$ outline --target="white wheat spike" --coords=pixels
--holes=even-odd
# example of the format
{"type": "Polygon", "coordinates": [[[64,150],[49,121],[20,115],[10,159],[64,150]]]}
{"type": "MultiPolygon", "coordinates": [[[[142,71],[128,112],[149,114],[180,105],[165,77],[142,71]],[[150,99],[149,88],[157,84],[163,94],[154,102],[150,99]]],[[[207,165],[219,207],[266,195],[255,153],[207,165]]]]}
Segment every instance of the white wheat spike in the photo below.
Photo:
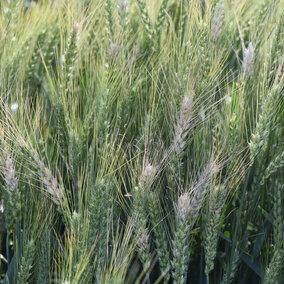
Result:
{"type": "Polygon", "coordinates": [[[6,166],[2,167],[2,170],[5,182],[7,184],[9,191],[13,192],[14,191],[17,189],[18,185],[18,180],[16,176],[16,172],[14,167],[12,159],[11,160],[10,156],[7,156],[5,161],[5,165],[6,166]]]}
{"type": "Polygon", "coordinates": [[[247,48],[244,48],[243,53],[243,63],[242,65],[244,74],[248,77],[249,77],[253,74],[254,70],[254,48],[251,42],[250,42],[247,48]]]}
{"type": "Polygon", "coordinates": [[[211,22],[211,36],[214,42],[216,42],[220,36],[221,32],[222,32],[222,28],[224,16],[224,4],[223,0],[221,0],[216,4],[211,22]]]}
{"type": "Polygon", "coordinates": [[[190,125],[190,121],[192,117],[192,96],[188,95],[186,95],[183,99],[180,112],[180,117],[175,128],[174,147],[175,150],[177,154],[180,154],[183,150],[186,144],[186,137],[188,134],[190,125]]]}

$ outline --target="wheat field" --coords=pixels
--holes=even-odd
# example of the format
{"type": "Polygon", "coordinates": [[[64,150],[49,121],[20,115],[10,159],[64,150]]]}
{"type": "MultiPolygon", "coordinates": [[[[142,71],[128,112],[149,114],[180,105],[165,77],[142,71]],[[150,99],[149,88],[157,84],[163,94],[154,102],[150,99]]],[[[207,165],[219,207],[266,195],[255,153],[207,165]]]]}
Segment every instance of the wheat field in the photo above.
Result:
{"type": "Polygon", "coordinates": [[[283,81],[284,49],[284,0],[100,0],[1,0],[0,5],[0,283],[63,283],[129,283],[271,284],[284,283],[284,87],[283,81]]]}

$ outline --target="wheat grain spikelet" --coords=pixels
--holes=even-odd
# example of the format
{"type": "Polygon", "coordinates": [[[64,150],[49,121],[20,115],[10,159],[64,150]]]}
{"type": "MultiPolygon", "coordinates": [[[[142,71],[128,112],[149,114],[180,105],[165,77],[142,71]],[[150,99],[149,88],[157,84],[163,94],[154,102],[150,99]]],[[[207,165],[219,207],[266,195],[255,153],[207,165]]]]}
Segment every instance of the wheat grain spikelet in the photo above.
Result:
{"type": "Polygon", "coordinates": [[[5,165],[6,166],[2,167],[2,170],[5,182],[8,186],[9,191],[13,192],[14,191],[17,189],[18,185],[18,179],[16,176],[16,171],[14,167],[13,162],[10,156],[8,154],[5,161],[5,165]]]}
{"type": "Polygon", "coordinates": [[[224,16],[224,4],[223,0],[221,0],[215,5],[213,16],[211,22],[211,36],[214,42],[217,42],[222,32],[222,28],[224,16]]]}
{"type": "Polygon", "coordinates": [[[192,100],[192,96],[190,95],[186,95],[183,99],[180,112],[180,117],[175,128],[175,133],[173,145],[175,150],[178,155],[182,152],[186,144],[186,137],[188,134],[190,125],[190,121],[192,117],[192,109],[193,105],[192,100]]]}
{"type": "Polygon", "coordinates": [[[242,66],[244,74],[248,77],[249,77],[253,74],[254,70],[254,48],[251,42],[248,45],[248,47],[243,49],[243,64],[242,66]]]}

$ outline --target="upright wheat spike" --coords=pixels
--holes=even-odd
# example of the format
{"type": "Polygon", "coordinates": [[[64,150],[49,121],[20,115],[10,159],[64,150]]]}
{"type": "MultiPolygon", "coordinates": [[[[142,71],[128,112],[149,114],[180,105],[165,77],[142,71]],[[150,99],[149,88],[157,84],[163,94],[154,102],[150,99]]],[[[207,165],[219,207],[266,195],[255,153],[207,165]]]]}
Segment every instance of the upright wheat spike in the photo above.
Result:
{"type": "Polygon", "coordinates": [[[164,229],[162,220],[161,208],[160,210],[159,200],[154,193],[155,192],[150,192],[148,195],[148,206],[152,228],[154,235],[154,241],[159,260],[160,268],[163,275],[164,275],[165,283],[169,283],[168,282],[170,278],[170,275],[168,271],[170,270],[170,258],[169,253],[167,236],[164,229]]]}
{"type": "Polygon", "coordinates": [[[244,47],[243,50],[243,66],[242,64],[243,71],[246,76],[246,77],[250,77],[254,72],[254,48],[251,42],[250,42],[247,48],[244,47]]]}
{"type": "MultiPolygon", "coordinates": [[[[269,75],[273,78],[275,74],[277,77],[279,66],[283,65],[283,41],[284,25],[284,17],[283,13],[282,13],[278,23],[277,24],[275,30],[275,34],[273,40],[271,51],[271,61],[272,61],[270,69],[271,70],[269,75]]],[[[283,66],[282,67],[282,72],[278,72],[281,73],[283,77],[283,66]]]]}
{"type": "Polygon", "coordinates": [[[13,162],[10,156],[8,154],[5,161],[5,165],[6,166],[2,167],[2,171],[4,178],[4,180],[7,186],[7,190],[11,191],[9,192],[13,192],[17,189],[18,185],[18,179],[16,176],[16,170],[15,170],[13,162]]]}
{"type": "Polygon", "coordinates": [[[145,190],[150,188],[153,182],[155,175],[155,174],[157,170],[154,166],[149,163],[147,163],[145,167],[143,169],[142,173],[140,177],[140,181],[139,182],[141,187],[145,190]]]}
{"type": "Polygon", "coordinates": [[[188,16],[189,12],[190,2],[192,0],[184,0],[180,1],[180,16],[181,20],[179,26],[179,33],[181,37],[182,38],[183,38],[187,21],[188,16]]]}
{"type": "Polygon", "coordinates": [[[276,179],[274,190],[274,215],[274,241],[275,239],[274,253],[270,262],[269,266],[267,267],[264,282],[264,284],[280,283],[280,279],[281,273],[283,278],[284,260],[284,239],[283,235],[284,227],[284,221],[282,201],[283,201],[284,186],[276,179]]]}
{"type": "Polygon", "coordinates": [[[63,82],[63,86],[66,86],[66,91],[69,91],[75,67],[75,62],[77,58],[78,50],[78,39],[79,39],[78,35],[79,29],[79,23],[76,22],[73,27],[73,30],[68,42],[66,50],[62,58],[62,62],[63,82]]]}
{"type": "Polygon", "coordinates": [[[192,110],[193,104],[191,95],[185,95],[183,99],[180,112],[180,116],[176,126],[175,129],[175,133],[173,145],[176,153],[178,155],[182,153],[184,148],[186,144],[186,138],[189,132],[190,126],[190,121],[192,117],[192,110]]]}
{"type": "Polygon", "coordinates": [[[160,6],[159,11],[156,22],[155,28],[156,36],[158,39],[159,42],[160,40],[160,36],[163,25],[163,24],[165,17],[166,13],[165,10],[167,6],[168,2],[168,0],[162,0],[162,2],[160,6]]]}
{"type": "Polygon", "coordinates": [[[208,214],[209,214],[205,231],[205,274],[208,275],[214,268],[214,260],[216,256],[217,250],[216,252],[218,240],[218,228],[220,224],[221,213],[223,206],[225,202],[226,195],[225,194],[225,189],[223,185],[215,186],[212,196],[209,200],[209,210],[208,214]]]}
{"type": "Polygon", "coordinates": [[[37,274],[37,283],[48,284],[49,282],[48,280],[50,276],[50,272],[51,242],[51,233],[49,229],[50,228],[45,228],[41,236],[40,241],[40,249],[38,265],[37,274]]]}
{"type": "Polygon", "coordinates": [[[248,47],[245,46],[244,40],[242,36],[241,29],[238,23],[237,22],[240,37],[242,48],[243,56],[243,60],[242,65],[243,73],[247,79],[248,78],[254,73],[254,53],[255,51],[252,42],[249,42],[248,47]]]}
{"type": "Polygon", "coordinates": [[[110,221],[110,217],[112,213],[112,195],[113,183],[111,179],[105,178],[99,178],[94,187],[90,189],[90,196],[88,202],[89,233],[88,246],[89,250],[93,246],[97,238],[98,241],[98,260],[97,258],[98,265],[98,269],[102,269],[105,263],[107,255],[107,248],[109,229],[110,221]]]}
{"type": "Polygon", "coordinates": [[[51,68],[52,60],[53,62],[54,58],[57,42],[59,41],[58,36],[58,27],[54,24],[50,29],[48,33],[48,37],[46,47],[45,53],[44,55],[43,53],[45,62],[48,68],[51,68]]]}
{"type": "Polygon", "coordinates": [[[145,270],[149,268],[151,261],[150,245],[148,239],[149,241],[149,234],[147,226],[147,218],[148,220],[147,211],[147,192],[140,186],[139,186],[135,188],[134,199],[134,211],[135,229],[137,240],[138,250],[140,257],[141,260],[145,270]]]}
{"type": "Polygon", "coordinates": [[[149,269],[151,262],[151,257],[149,237],[149,233],[147,229],[147,228],[143,227],[145,228],[140,228],[137,235],[138,236],[137,243],[139,256],[144,267],[145,272],[146,271],[149,269]]]}
{"type": "Polygon", "coordinates": [[[249,143],[250,151],[250,157],[252,163],[255,158],[263,148],[266,144],[269,135],[273,122],[274,109],[281,92],[281,88],[280,84],[274,84],[262,103],[261,110],[256,126],[249,143]]]}
{"type": "Polygon", "coordinates": [[[58,205],[59,205],[63,197],[63,193],[61,188],[58,184],[56,178],[54,177],[49,169],[45,167],[46,168],[41,168],[42,171],[41,176],[41,180],[42,182],[45,186],[46,190],[51,196],[53,201],[58,205]]]}
{"type": "Polygon", "coordinates": [[[279,277],[281,276],[281,272],[283,275],[284,264],[283,260],[284,256],[284,249],[280,250],[276,249],[274,253],[268,267],[267,267],[264,280],[263,283],[266,284],[274,284],[278,283],[280,284],[280,280],[279,277]]]}
{"type": "Polygon", "coordinates": [[[239,120],[236,114],[234,113],[233,113],[229,121],[229,148],[231,152],[228,153],[232,153],[236,151],[239,147],[239,131],[238,127],[239,123],[239,120]]]}
{"type": "Polygon", "coordinates": [[[248,204],[254,196],[253,196],[257,191],[254,190],[260,185],[258,184],[263,184],[264,175],[263,174],[264,170],[265,170],[263,161],[264,157],[265,150],[267,146],[268,139],[271,129],[273,125],[276,106],[277,101],[280,96],[281,90],[281,85],[277,82],[275,82],[268,94],[264,99],[263,104],[262,102],[260,113],[254,132],[252,133],[251,140],[249,143],[250,151],[250,158],[251,166],[256,158],[258,156],[258,161],[256,164],[255,172],[251,186],[252,190],[250,199],[246,199],[248,204]]]}
{"type": "Polygon", "coordinates": [[[28,283],[30,283],[30,277],[32,273],[31,270],[32,270],[35,254],[35,249],[36,249],[34,240],[32,238],[25,246],[24,244],[23,252],[20,265],[18,272],[17,279],[17,283],[23,284],[28,283]]]}
{"type": "Polygon", "coordinates": [[[142,20],[143,21],[146,34],[146,35],[151,46],[153,49],[154,31],[152,25],[147,8],[145,0],[136,0],[139,10],[142,20]]]}
{"type": "Polygon", "coordinates": [[[189,261],[189,237],[190,227],[187,220],[189,216],[191,210],[190,203],[190,196],[188,192],[182,194],[178,199],[178,203],[176,209],[177,226],[176,227],[173,244],[174,249],[173,252],[173,260],[172,262],[174,283],[179,283],[181,284],[185,282],[185,275],[187,270],[187,266],[189,261]]]}
{"type": "Polygon", "coordinates": [[[222,281],[220,282],[223,284],[228,284],[233,283],[234,278],[237,271],[240,260],[241,255],[238,249],[234,248],[236,249],[232,252],[231,260],[232,258],[231,265],[229,263],[227,266],[227,270],[223,277],[222,281]]]}
{"type": "Polygon", "coordinates": [[[190,124],[192,116],[192,109],[193,105],[192,100],[192,94],[188,95],[184,95],[178,119],[174,130],[174,135],[170,157],[170,173],[168,177],[168,184],[169,188],[173,190],[176,186],[177,182],[179,184],[181,183],[180,174],[182,171],[183,164],[182,163],[182,158],[185,146],[186,146],[187,138],[191,124],[190,124]]]}
{"type": "Polygon", "coordinates": [[[177,222],[176,229],[174,234],[173,249],[173,260],[172,262],[174,283],[184,283],[188,265],[189,261],[189,248],[190,242],[189,237],[191,230],[195,223],[198,216],[199,211],[202,206],[203,201],[212,177],[216,173],[217,169],[215,162],[210,162],[204,170],[199,179],[190,192],[186,192],[178,197],[178,202],[176,208],[176,218],[177,222]]]}
{"type": "Polygon", "coordinates": [[[211,159],[211,162],[206,166],[198,180],[198,181],[193,187],[191,190],[190,207],[190,222],[193,223],[195,222],[197,217],[198,217],[198,213],[202,205],[203,200],[206,193],[213,177],[218,171],[219,170],[217,165],[215,161],[211,159]]]}
{"type": "Polygon", "coordinates": [[[129,5],[128,0],[119,0],[117,4],[118,8],[118,12],[120,25],[121,32],[127,37],[127,32],[129,29],[129,5]]]}
{"type": "Polygon", "coordinates": [[[41,182],[45,186],[45,190],[51,197],[51,198],[56,205],[59,205],[63,198],[63,191],[62,186],[58,184],[57,180],[52,174],[49,168],[45,167],[44,163],[41,161],[37,153],[33,152],[33,158],[36,163],[36,166],[38,170],[41,182]]]}
{"type": "Polygon", "coordinates": [[[216,5],[214,8],[212,20],[211,18],[211,37],[214,42],[217,42],[222,32],[222,28],[224,16],[224,1],[222,0],[220,0],[216,5]]]}
{"type": "Polygon", "coordinates": [[[275,248],[280,250],[284,250],[284,235],[283,237],[284,225],[283,207],[282,205],[284,190],[284,185],[282,184],[281,184],[277,179],[275,183],[274,194],[274,213],[274,230],[275,248]]]}
{"type": "Polygon", "coordinates": [[[28,73],[27,71],[28,78],[30,82],[33,82],[36,70],[36,68],[38,64],[41,60],[40,55],[41,57],[41,51],[44,45],[43,44],[46,38],[47,33],[47,29],[43,29],[40,33],[37,39],[36,44],[34,48],[34,50],[32,54],[31,60],[28,67],[28,73]]]}
{"type": "Polygon", "coordinates": [[[268,166],[265,170],[262,182],[262,185],[266,179],[267,179],[273,174],[283,167],[284,167],[284,151],[283,151],[278,155],[270,162],[268,166]]]}
{"type": "Polygon", "coordinates": [[[2,172],[5,183],[4,192],[4,198],[5,216],[5,220],[7,231],[9,232],[14,229],[17,221],[21,221],[21,194],[18,185],[18,179],[16,176],[16,170],[13,162],[9,154],[4,153],[4,149],[2,159],[4,159],[4,166],[1,167],[2,172]]]}
{"type": "Polygon", "coordinates": [[[147,222],[148,218],[147,212],[149,204],[148,203],[148,196],[154,177],[155,173],[155,169],[150,163],[146,163],[144,167],[140,176],[139,183],[138,187],[136,187],[134,197],[134,208],[135,224],[135,228],[137,239],[138,251],[145,270],[146,270],[150,267],[151,259],[150,247],[149,238],[149,234],[147,226],[147,222]]]}
{"type": "Polygon", "coordinates": [[[110,0],[106,0],[105,3],[105,19],[107,32],[108,38],[110,45],[113,41],[114,43],[114,25],[113,12],[112,1],[110,0]]]}

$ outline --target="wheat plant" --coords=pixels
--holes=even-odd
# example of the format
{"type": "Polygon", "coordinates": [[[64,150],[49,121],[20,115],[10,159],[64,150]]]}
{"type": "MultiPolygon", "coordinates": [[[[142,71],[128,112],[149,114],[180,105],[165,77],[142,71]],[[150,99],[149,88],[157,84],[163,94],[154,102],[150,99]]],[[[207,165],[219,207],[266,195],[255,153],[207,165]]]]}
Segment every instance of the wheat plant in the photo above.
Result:
{"type": "Polygon", "coordinates": [[[284,25],[283,0],[105,0],[33,0],[2,0],[0,7],[0,283],[194,283],[207,284],[284,283],[284,242],[283,238],[284,218],[283,204],[284,200],[284,77],[284,25]]]}

